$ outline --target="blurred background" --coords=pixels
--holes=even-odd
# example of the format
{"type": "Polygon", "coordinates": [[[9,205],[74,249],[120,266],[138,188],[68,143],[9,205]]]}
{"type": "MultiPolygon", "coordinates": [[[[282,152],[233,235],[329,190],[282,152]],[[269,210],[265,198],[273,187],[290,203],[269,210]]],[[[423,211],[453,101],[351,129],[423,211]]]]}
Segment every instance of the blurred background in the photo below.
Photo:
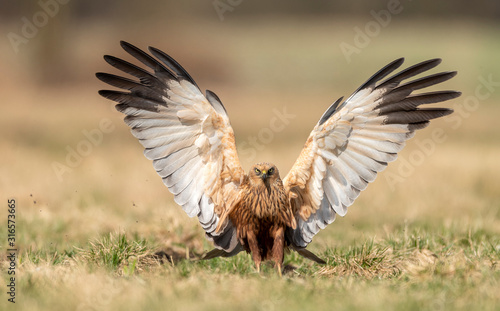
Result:
{"type": "Polygon", "coordinates": [[[266,160],[277,164],[283,177],[297,157],[311,129],[328,106],[340,96],[348,96],[377,70],[396,58],[406,57],[405,67],[430,58],[440,57],[444,61],[435,71],[458,70],[458,76],[437,88],[463,91],[462,98],[443,104],[456,110],[453,117],[435,122],[409,142],[397,161],[372,184],[350,210],[347,216],[318,237],[318,247],[334,246],[337,239],[352,239],[384,233],[406,222],[486,227],[498,233],[500,221],[499,109],[500,89],[500,1],[413,1],[409,0],[351,1],[255,1],[233,0],[196,1],[94,1],[43,0],[39,1],[2,1],[0,13],[2,40],[0,47],[0,129],[1,133],[0,194],[3,203],[10,197],[18,198],[19,242],[24,247],[51,247],[56,249],[84,243],[98,234],[120,230],[163,239],[176,228],[187,228],[196,233],[196,240],[203,240],[195,220],[189,220],[175,204],[149,161],[142,156],[142,147],[132,136],[111,103],[98,95],[97,90],[108,87],[94,77],[97,71],[117,72],[103,61],[103,55],[109,54],[132,61],[119,45],[121,39],[144,49],[151,45],[164,50],[184,66],[202,89],[210,89],[220,97],[230,115],[245,171],[253,163],[266,160]],[[443,132],[439,141],[433,138],[434,130],[443,132]]]}

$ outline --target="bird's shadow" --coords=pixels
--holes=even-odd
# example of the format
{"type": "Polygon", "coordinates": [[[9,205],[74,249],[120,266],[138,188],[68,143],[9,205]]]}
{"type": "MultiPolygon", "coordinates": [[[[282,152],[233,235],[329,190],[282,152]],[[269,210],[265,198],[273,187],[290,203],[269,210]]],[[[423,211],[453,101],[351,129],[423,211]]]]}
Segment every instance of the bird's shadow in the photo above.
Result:
{"type": "Polygon", "coordinates": [[[188,253],[184,251],[180,251],[172,249],[163,249],[165,250],[160,250],[155,252],[154,254],[150,255],[151,258],[155,260],[162,265],[166,263],[172,264],[176,264],[182,261],[187,260],[191,261],[199,259],[202,256],[200,256],[196,254],[188,253]]]}
{"type": "MultiPolygon", "coordinates": [[[[190,252],[182,251],[169,248],[157,251],[153,254],[150,255],[150,258],[162,265],[165,264],[171,264],[175,265],[182,261],[188,260],[193,262],[200,261],[204,260],[202,254],[198,254],[190,252]]],[[[294,265],[290,264],[283,265],[283,275],[289,275],[293,274],[298,267],[294,265]]],[[[268,265],[272,268],[276,268],[275,267],[274,263],[270,261],[262,264],[268,265]]]]}

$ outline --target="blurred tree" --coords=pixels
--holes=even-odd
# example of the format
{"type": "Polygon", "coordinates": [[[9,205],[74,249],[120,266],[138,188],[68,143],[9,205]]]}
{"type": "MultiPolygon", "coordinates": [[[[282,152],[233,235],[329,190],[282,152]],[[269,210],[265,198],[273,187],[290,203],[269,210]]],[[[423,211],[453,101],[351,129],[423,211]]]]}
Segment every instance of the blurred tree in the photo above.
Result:
{"type": "MultiPolygon", "coordinates": [[[[298,0],[276,1],[255,0],[251,1],[239,0],[219,0],[223,3],[240,7],[235,13],[252,15],[269,14],[325,14],[363,16],[372,9],[386,7],[389,2],[399,2],[403,5],[411,5],[411,9],[406,13],[410,16],[438,16],[444,18],[454,18],[466,16],[470,18],[476,18],[480,19],[489,18],[496,20],[500,19],[500,1],[486,0],[470,1],[466,0],[444,1],[422,0],[418,1],[406,0],[380,0],[350,1],[346,0],[332,1],[312,1],[298,0]]],[[[158,13],[158,15],[168,16],[183,11],[199,17],[207,16],[212,18],[214,14],[213,1],[197,0],[174,1],[170,0],[140,2],[131,0],[115,0],[101,1],[95,0],[81,1],[55,0],[21,1],[6,0],[1,3],[0,18],[4,20],[18,20],[20,16],[27,15],[43,3],[60,1],[76,8],[74,12],[75,17],[82,19],[95,18],[106,18],[114,12],[139,18],[146,18],[142,13],[158,13]]]]}
{"type": "Polygon", "coordinates": [[[323,16],[358,18],[365,19],[370,17],[370,11],[385,9],[391,2],[400,2],[405,9],[401,14],[408,18],[425,18],[463,20],[476,20],[496,22],[500,21],[500,1],[487,0],[469,1],[465,0],[443,1],[422,0],[418,1],[407,0],[333,1],[308,1],[302,0],[270,1],[258,0],[250,1],[240,0],[195,0],[175,1],[171,0],[153,1],[112,0],[104,1],[91,0],[85,1],[53,0],[21,1],[5,0],[0,4],[0,20],[5,30],[4,37],[9,42],[9,33],[15,33],[21,36],[23,28],[27,22],[35,24],[35,18],[40,26],[31,26],[33,31],[38,31],[37,35],[18,45],[19,49],[13,48],[18,53],[26,67],[40,82],[51,83],[71,80],[74,71],[68,72],[67,68],[74,62],[74,46],[69,46],[73,42],[72,38],[79,30],[94,25],[108,25],[113,29],[120,29],[124,26],[130,30],[133,26],[147,23],[151,29],[160,21],[169,20],[180,20],[186,25],[193,22],[194,27],[207,21],[218,22],[218,15],[214,5],[214,1],[219,1],[233,6],[234,10],[227,16],[229,20],[235,20],[241,17],[253,18],[262,15],[271,16],[275,15],[308,16],[323,16]]]}

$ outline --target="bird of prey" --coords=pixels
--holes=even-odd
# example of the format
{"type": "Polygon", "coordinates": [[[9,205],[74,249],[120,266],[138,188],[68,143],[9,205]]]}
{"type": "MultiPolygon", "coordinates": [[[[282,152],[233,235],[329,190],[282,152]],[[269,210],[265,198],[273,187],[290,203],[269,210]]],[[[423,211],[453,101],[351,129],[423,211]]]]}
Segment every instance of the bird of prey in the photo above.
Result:
{"type": "Polygon", "coordinates": [[[209,240],[213,242],[215,249],[205,254],[204,259],[233,256],[242,251],[250,253],[258,272],[262,261],[274,260],[280,276],[285,250],[293,250],[305,257],[321,264],[326,262],[305,248],[317,233],[335,220],[336,215],[344,216],[357,197],[396,156],[408,139],[414,136],[415,131],[427,127],[430,120],[448,115],[453,110],[445,108],[421,108],[422,105],[441,102],[458,97],[462,93],[455,91],[435,91],[417,94],[411,94],[417,90],[438,84],[455,76],[457,72],[442,72],[415,79],[416,75],[426,72],[440,63],[440,59],[427,60],[393,74],[403,63],[403,58],[395,60],[378,71],[345,100],[341,98],[334,102],[321,117],[310,134],[298,158],[288,174],[282,179],[277,167],[270,163],[257,163],[246,174],[240,164],[235,145],[235,136],[226,110],[218,96],[208,90],[204,94],[186,70],[171,57],[157,48],[149,47],[150,54],[122,40],[121,47],[146,67],[141,67],[109,55],[103,56],[108,64],[135,78],[128,78],[106,73],[96,73],[97,78],[110,85],[124,90],[101,90],[98,94],[118,103],[115,109],[126,115],[124,121],[145,148],[145,156],[152,161],[155,169],[180,206],[191,217],[197,217],[209,240]]]}

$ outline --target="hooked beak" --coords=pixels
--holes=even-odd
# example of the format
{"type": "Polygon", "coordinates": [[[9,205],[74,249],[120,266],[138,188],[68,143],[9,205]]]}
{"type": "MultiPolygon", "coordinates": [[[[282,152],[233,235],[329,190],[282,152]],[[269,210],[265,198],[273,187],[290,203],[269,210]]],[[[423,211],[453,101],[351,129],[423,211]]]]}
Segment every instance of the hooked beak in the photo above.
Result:
{"type": "Polygon", "coordinates": [[[263,170],[261,176],[260,176],[269,194],[271,192],[270,185],[270,180],[268,179],[269,175],[267,173],[269,172],[263,170]]]}

